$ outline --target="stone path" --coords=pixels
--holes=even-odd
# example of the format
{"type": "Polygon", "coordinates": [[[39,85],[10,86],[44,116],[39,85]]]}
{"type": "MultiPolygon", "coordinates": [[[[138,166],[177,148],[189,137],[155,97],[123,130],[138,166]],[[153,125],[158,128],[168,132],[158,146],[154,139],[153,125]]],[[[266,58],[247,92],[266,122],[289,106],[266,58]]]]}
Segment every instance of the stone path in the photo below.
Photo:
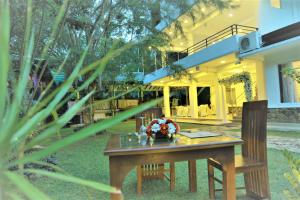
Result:
{"type": "MultiPolygon", "coordinates": [[[[267,147],[270,148],[281,150],[287,149],[288,150],[293,152],[300,153],[300,138],[281,137],[277,136],[268,136],[267,139],[267,147]]],[[[238,132],[227,131],[223,131],[224,134],[227,135],[235,137],[240,137],[240,133],[238,132]]]]}
{"type": "MultiPolygon", "coordinates": [[[[280,150],[286,149],[293,152],[300,153],[300,132],[299,134],[299,138],[286,137],[272,136],[268,136],[267,139],[267,144],[268,148],[272,148],[280,150]]],[[[202,130],[206,130],[219,132],[225,135],[231,136],[234,137],[240,137],[241,135],[242,134],[238,131],[234,131],[240,129],[240,126],[236,125],[231,125],[229,126],[204,126],[196,129],[202,130]]]]}

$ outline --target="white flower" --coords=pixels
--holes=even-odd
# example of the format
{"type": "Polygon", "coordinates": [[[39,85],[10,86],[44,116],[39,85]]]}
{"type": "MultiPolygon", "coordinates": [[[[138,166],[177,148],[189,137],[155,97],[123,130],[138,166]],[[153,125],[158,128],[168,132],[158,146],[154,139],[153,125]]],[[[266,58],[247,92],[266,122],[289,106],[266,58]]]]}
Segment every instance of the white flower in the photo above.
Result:
{"type": "Polygon", "coordinates": [[[155,132],[155,133],[159,131],[160,131],[160,125],[158,124],[153,124],[151,128],[151,131],[155,132]]]}
{"type": "Polygon", "coordinates": [[[176,128],[174,124],[173,123],[169,123],[168,126],[168,131],[170,134],[174,134],[176,132],[176,128]]]}
{"type": "Polygon", "coordinates": [[[165,124],[166,122],[166,120],[164,119],[158,119],[158,123],[161,124],[165,124]]]}

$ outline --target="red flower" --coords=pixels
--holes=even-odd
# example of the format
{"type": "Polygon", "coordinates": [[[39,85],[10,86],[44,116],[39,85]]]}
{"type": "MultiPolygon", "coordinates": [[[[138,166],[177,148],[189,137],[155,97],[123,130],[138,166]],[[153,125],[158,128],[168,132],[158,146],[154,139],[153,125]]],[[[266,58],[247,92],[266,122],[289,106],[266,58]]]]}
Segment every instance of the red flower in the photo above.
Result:
{"type": "Polygon", "coordinates": [[[161,124],[160,126],[160,130],[163,135],[167,135],[168,133],[168,128],[169,128],[167,124],[161,124]]]}
{"type": "MultiPolygon", "coordinates": [[[[166,122],[164,124],[160,124],[159,123],[158,120],[154,120],[148,125],[146,129],[146,134],[147,132],[148,137],[152,137],[152,126],[155,124],[159,124],[159,125],[160,127],[160,133],[166,136],[167,134],[168,136],[169,130],[168,132],[169,126],[168,124],[172,124],[174,125],[176,129],[175,134],[179,132],[180,130],[180,129],[179,125],[174,122],[170,119],[166,119],[166,122]]],[[[164,117],[163,119],[165,119],[164,117]]]]}
{"type": "Polygon", "coordinates": [[[153,124],[158,123],[158,120],[153,120],[150,124],[151,127],[153,124]]]}

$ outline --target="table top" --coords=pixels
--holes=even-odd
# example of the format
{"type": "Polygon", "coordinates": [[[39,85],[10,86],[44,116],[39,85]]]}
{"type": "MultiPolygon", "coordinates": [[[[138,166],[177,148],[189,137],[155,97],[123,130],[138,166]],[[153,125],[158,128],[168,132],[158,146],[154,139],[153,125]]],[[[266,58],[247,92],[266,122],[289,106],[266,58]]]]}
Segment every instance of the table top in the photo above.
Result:
{"type": "Polygon", "coordinates": [[[104,151],[105,155],[113,156],[122,155],[128,155],[150,153],[158,153],[180,151],[185,151],[199,149],[207,149],[221,147],[231,146],[241,144],[243,143],[243,140],[236,138],[221,135],[214,137],[196,138],[192,139],[182,135],[177,134],[176,138],[172,141],[168,140],[156,140],[150,141],[145,138],[138,139],[138,137],[134,134],[130,135],[126,134],[113,134],[110,138],[104,151]]]}

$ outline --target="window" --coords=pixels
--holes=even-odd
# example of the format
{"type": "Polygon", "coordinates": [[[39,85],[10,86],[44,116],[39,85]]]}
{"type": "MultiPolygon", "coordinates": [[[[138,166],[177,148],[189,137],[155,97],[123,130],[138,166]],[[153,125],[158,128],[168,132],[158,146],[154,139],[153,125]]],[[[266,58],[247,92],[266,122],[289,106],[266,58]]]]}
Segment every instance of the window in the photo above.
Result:
{"type": "Polygon", "coordinates": [[[284,75],[283,71],[289,68],[291,68],[295,70],[300,73],[300,61],[293,61],[295,62],[284,63],[286,64],[281,64],[277,67],[279,67],[279,74],[280,86],[280,90],[281,102],[283,103],[287,103],[300,102],[300,84],[292,78],[288,76],[284,75]]]}

